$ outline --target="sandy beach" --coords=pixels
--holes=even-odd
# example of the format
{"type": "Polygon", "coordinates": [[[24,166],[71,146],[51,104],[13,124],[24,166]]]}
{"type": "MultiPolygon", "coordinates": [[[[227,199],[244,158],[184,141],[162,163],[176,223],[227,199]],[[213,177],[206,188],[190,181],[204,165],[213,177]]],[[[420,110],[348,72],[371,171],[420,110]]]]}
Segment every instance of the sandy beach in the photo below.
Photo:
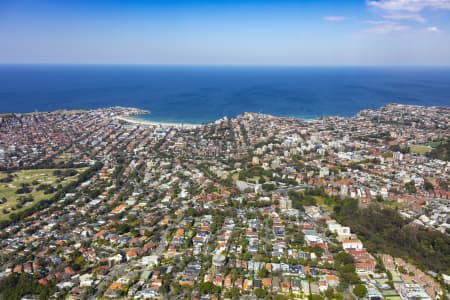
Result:
{"type": "Polygon", "coordinates": [[[161,122],[145,120],[138,119],[134,118],[131,116],[118,116],[114,118],[116,119],[130,123],[135,124],[139,124],[157,127],[165,127],[184,128],[188,129],[197,127],[201,125],[199,124],[191,124],[179,123],[161,122]]]}

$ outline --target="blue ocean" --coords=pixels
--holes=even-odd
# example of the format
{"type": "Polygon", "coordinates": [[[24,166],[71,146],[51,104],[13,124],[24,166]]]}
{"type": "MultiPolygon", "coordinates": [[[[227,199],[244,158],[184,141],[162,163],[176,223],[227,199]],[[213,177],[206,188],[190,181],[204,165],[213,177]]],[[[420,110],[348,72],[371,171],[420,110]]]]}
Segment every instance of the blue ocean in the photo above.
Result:
{"type": "Polygon", "coordinates": [[[150,110],[152,115],[146,116],[149,120],[194,123],[202,123],[226,116],[232,117],[246,111],[259,112],[282,116],[309,118],[332,115],[352,116],[360,110],[367,108],[377,108],[391,102],[420,105],[450,106],[450,68],[419,68],[407,67],[401,68],[361,67],[234,67],[152,66],[32,65],[0,65],[0,112],[50,111],[60,109],[88,109],[113,106],[130,106],[150,110]]]}

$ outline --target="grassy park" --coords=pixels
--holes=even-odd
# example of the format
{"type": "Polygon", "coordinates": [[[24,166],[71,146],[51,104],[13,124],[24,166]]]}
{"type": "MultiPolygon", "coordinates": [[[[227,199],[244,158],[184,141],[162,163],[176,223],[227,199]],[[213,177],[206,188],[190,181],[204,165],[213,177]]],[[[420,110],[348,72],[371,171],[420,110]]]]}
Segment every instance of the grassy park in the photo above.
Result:
{"type": "Polygon", "coordinates": [[[78,169],[41,169],[25,170],[10,172],[0,172],[0,220],[4,220],[8,218],[11,213],[18,212],[45,199],[50,199],[60,189],[66,186],[70,183],[77,180],[79,174],[83,172],[86,168],[80,168],[78,169]]]}
{"type": "Polygon", "coordinates": [[[422,155],[427,153],[431,151],[432,149],[432,147],[425,145],[411,145],[410,148],[410,152],[413,153],[418,154],[422,154],[422,155]]]}

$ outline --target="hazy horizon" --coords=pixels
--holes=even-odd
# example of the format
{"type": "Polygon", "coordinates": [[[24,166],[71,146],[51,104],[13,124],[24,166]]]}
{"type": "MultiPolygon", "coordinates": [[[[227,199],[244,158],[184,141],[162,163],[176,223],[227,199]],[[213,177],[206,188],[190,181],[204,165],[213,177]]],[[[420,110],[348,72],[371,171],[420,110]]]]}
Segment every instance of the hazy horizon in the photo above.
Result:
{"type": "Polygon", "coordinates": [[[165,64],[149,63],[71,63],[57,63],[35,62],[18,62],[8,63],[0,62],[0,66],[56,66],[54,67],[63,66],[75,67],[78,66],[94,66],[105,67],[109,66],[151,67],[210,67],[214,68],[216,67],[231,68],[235,67],[238,68],[243,67],[266,68],[400,68],[450,68],[450,64],[446,65],[421,65],[417,64],[415,65],[411,64],[397,65],[347,65],[331,64],[327,65],[313,64],[309,65],[305,64],[304,65],[286,64],[285,65],[279,64],[189,64],[175,63],[171,64],[169,63],[165,64]]]}
{"type": "Polygon", "coordinates": [[[94,2],[85,0],[73,1],[44,0],[39,2],[28,0],[5,0],[0,3],[0,33],[1,39],[0,64],[64,64],[163,65],[330,66],[450,66],[450,0],[428,1],[406,0],[355,0],[343,1],[321,0],[311,1],[275,0],[220,0],[202,1],[198,0],[108,1],[94,2]]]}

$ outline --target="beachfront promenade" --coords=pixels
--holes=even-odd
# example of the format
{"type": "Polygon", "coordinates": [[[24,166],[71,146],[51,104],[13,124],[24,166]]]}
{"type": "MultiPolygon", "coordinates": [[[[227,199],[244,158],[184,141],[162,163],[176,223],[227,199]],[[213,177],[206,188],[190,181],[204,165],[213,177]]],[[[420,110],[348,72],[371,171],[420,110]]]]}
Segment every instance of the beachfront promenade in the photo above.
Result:
{"type": "Polygon", "coordinates": [[[192,124],[180,123],[160,122],[137,119],[130,116],[116,116],[115,118],[122,121],[130,123],[137,124],[152,126],[157,127],[165,127],[184,128],[189,129],[198,127],[202,124],[192,124]]]}

